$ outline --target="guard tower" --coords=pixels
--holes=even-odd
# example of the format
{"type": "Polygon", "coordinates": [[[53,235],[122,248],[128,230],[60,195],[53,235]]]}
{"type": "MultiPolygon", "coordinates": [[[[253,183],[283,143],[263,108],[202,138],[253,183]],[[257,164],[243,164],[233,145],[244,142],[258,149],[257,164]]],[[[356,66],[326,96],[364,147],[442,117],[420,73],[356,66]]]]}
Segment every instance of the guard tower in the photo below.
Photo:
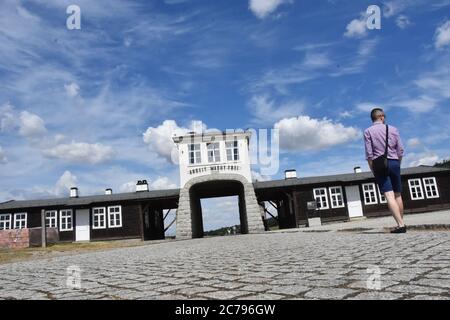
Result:
{"type": "Polygon", "coordinates": [[[241,233],[256,233],[264,231],[264,226],[261,214],[261,209],[258,204],[252,182],[251,175],[249,152],[249,140],[252,134],[247,131],[192,133],[182,136],[174,136],[173,139],[177,146],[179,155],[180,181],[180,195],[177,213],[177,225],[176,238],[181,239],[203,237],[203,223],[201,205],[201,199],[206,198],[230,196],[237,195],[239,199],[239,211],[241,226],[241,233]]]}

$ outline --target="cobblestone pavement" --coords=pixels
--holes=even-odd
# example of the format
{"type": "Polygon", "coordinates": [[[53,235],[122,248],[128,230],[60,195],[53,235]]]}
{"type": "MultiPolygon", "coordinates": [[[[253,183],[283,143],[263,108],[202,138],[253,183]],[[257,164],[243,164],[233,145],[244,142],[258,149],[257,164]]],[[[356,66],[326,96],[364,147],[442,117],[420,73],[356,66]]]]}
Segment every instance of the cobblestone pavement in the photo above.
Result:
{"type": "Polygon", "coordinates": [[[0,265],[0,299],[450,299],[450,232],[411,232],[399,235],[350,232],[287,232],[246,235],[169,242],[61,257],[0,265]],[[81,270],[81,289],[67,287],[67,268],[71,266],[78,266],[81,270]]]}

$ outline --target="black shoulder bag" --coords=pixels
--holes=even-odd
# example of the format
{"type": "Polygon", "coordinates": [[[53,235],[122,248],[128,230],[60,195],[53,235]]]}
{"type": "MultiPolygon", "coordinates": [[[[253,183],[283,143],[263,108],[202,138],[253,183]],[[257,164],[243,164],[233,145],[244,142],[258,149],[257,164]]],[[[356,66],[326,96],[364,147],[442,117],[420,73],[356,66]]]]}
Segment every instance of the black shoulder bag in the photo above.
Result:
{"type": "Polygon", "coordinates": [[[386,142],[385,151],[384,155],[382,155],[373,160],[373,169],[374,173],[381,175],[387,175],[388,173],[389,168],[388,157],[388,133],[389,133],[388,129],[388,125],[386,125],[386,142]]]}

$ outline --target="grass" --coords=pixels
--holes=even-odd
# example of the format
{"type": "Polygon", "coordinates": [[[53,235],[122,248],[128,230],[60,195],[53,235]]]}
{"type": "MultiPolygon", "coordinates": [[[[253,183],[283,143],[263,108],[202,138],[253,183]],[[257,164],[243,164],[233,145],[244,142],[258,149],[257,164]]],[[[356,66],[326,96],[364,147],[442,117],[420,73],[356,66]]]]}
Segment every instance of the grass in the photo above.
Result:
{"type": "Polygon", "coordinates": [[[27,260],[33,254],[27,249],[0,249],[0,264],[8,263],[13,262],[25,260],[27,260]]]}
{"type": "Polygon", "coordinates": [[[54,257],[59,255],[83,253],[84,252],[99,251],[119,248],[141,246],[149,243],[147,243],[140,240],[119,240],[115,241],[78,242],[66,243],[61,243],[50,245],[46,248],[38,247],[19,249],[0,249],[0,264],[9,263],[34,259],[54,257]]]}

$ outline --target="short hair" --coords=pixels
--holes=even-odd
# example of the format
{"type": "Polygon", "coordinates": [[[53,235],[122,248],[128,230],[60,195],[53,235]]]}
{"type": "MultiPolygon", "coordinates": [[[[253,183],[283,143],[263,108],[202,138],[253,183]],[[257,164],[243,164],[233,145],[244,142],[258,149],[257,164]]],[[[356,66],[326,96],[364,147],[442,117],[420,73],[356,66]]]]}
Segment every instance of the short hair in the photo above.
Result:
{"type": "Polygon", "coordinates": [[[384,114],[384,113],[383,109],[379,108],[374,108],[371,112],[371,117],[372,121],[376,121],[380,116],[384,114]]]}

